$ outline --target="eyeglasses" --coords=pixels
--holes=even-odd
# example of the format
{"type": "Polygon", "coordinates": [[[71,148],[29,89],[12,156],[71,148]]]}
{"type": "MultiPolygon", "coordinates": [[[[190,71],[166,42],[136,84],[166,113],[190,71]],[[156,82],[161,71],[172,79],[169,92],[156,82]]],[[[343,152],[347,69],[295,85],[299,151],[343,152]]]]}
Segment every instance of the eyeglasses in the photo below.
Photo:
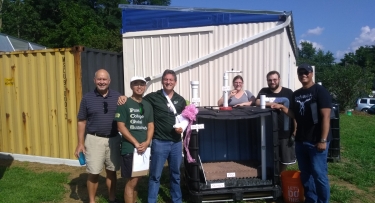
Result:
{"type": "Polygon", "coordinates": [[[243,83],[241,82],[234,82],[235,85],[241,85],[243,83]]]}
{"type": "Polygon", "coordinates": [[[108,103],[107,102],[103,102],[104,115],[105,114],[108,112],[108,103]]]}
{"type": "Polygon", "coordinates": [[[277,79],[269,79],[266,81],[271,82],[275,82],[279,80],[277,79]]]}
{"type": "Polygon", "coordinates": [[[301,71],[297,73],[298,75],[299,76],[306,75],[306,76],[310,74],[310,72],[308,71],[301,71]]]}
{"type": "Polygon", "coordinates": [[[144,115],[144,111],[143,104],[142,103],[138,103],[139,105],[139,111],[141,115],[144,115]]]}
{"type": "Polygon", "coordinates": [[[134,86],[138,86],[142,87],[146,86],[146,83],[142,81],[137,82],[136,80],[136,82],[132,82],[132,84],[130,85],[134,86]]]}

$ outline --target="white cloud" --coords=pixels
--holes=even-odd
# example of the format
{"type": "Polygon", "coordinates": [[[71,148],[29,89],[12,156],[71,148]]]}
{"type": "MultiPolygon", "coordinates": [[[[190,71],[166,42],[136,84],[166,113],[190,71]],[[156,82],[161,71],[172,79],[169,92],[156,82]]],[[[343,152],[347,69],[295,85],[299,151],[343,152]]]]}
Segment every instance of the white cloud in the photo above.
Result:
{"type": "Polygon", "coordinates": [[[370,45],[374,45],[375,43],[375,28],[371,28],[368,26],[366,26],[361,28],[361,33],[358,38],[357,36],[355,39],[351,44],[350,46],[352,51],[354,52],[356,50],[361,46],[370,45]]]}
{"type": "Polygon", "coordinates": [[[321,35],[324,29],[325,28],[322,28],[318,26],[318,27],[311,29],[310,29],[305,33],[301,36],[304,37],[310,35],[321,35]]]}
{"type": "Polygon", "coordinates": [[[343,51],[339,50],[337,52],[336,50],[335,58],[338,63],[340,60],[341,59],[345,56],[344,55],[350,52],[350,50],[343,51]]]}
{"type": "Polygon", "coordinates": [[[361,28],[361,33],[358,38],[357,36],[347,49],[343,51],[341,50],[336,51],[336,59],[338,60],[344,57],[344,55],[351,52],[355,52],[360,46],[371,45],[375,45],[375,28],[370,28],[369,26],[365,26],[361,28]]]}
{"type": "Polygon", "coordinates": [[[316,42],[312,42],[307,40],[301,39],[299,42],[299,48],[301,48],[300,42],[301,43],[302,42],[306,42],[311,43],[316,50],[320,50],[319,49],[323,50],[324,48],[324,46],[323,45],[316,42]]]}
{"type": "Polygon", "coordinates": [[[324,28],[322,28],[318,26],[319,27],[317,27],[313,29],[309,29],[307,32],[307,34],[314,35],[319,35],[323,32],[324,28]]]}

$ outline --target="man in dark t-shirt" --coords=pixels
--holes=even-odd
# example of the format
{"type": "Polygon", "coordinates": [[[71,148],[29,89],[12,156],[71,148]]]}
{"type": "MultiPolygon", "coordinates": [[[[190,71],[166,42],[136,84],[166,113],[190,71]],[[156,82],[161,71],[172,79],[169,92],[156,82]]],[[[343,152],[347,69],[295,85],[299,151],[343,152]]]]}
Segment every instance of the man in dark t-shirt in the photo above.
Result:
{"type": "MultiPolygon", "coordinates": [[[[294,119],[291,119],[286,116],[283,113],[279,112],[278,117],[278,124],[279,146],[280,168],[280,172],[285,171],[288,165],[295,164],[296,162],[295,150],[294,143],[289,140],[293,139],[296,133],[295,126],[297,125],[293,125],[294,119]],[[288,125],[285,128],[284,124],[286,121],[288,125]],[[291,135],[293,138],[290,138],[291,135]]],[[[268,87],[262,88],[259,92],[256,99],[256,105],[259,106],[260,104],[260,95],[266,95],[266,97],[274,97],[278,98],[282,101],[289,104],[293,93],[291,89],[280,86],[280,76],[279,72],[275,71],[270,71],[266,76],[268,87]]],[[[271,106],[272,102],[268,102],[265,106],[271,106]]]]}
{"type": "Polygon", "coordinates": [[[304,187],[305,202],[311,202],[328,203],[330,195],[330,187],[328,177],[327,156],[329,143],[331,139],[330,120],[330,116],[332,105],[330,96],[327,90],[323,87],[312,82],[313,70],[311,66],[306,64],[301,64],[297,70],[298,78],[303,87],[295,91],[292,97],[291,104],[289,108],[279,104],[275,104],[271,106],[272,108],[279,109],[289,116],[295,119],[297,123],[296,142],[295,141],[296,154],[299,168],[301,172],[301,181],[304,187]]]}

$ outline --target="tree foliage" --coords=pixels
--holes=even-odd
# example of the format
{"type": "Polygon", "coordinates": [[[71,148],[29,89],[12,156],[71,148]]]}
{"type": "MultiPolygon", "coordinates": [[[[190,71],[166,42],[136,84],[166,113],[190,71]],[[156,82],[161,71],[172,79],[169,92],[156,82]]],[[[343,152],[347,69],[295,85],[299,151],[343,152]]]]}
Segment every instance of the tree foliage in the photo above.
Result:
{"type": "Polygon", "coordinates": [[[357,65],[349,65],[345,66],[337,65],[333,66],[325,69],[321,75],[321,80],[325,88],[331,93],[334,98],[340,105],[343,110],[347,109],[352,108],[354,103],[356,99],[365,95],[369,93],[371,88],[371,82],[374,76],[370,71],[361,67],[357,65]]]}
{"type": "Polygon", "coordinates": [[[121,27],[121,11],[118,7],[119,4],[123,4],[162,5],[166,6],[170,4],[170,0],[149,0],[147,1],[113,0],[22,0],[3,0],[0,19],[2,19],[2,27],[0,27],[0,32],[46,46],[53,48],[71,47],[75,45],[81,45],[93,48],[120,52],[122,49],[122,44],[120,31],[121,27]]]}
{"type": "Polygon", "coordinates": [[[315,77],[316,81],[322,82],[323,86],[330,92],[343,109],[352,108],[354,103],[357,98],[369,95],[372,88],[375,89],[374,75],[375,71],[375,46],[369,46],[361,47],[353,53],[347,53],[338,65],[334,61],[335,59],[330,51],[326,52],[320,50],[316,50],[311,43],[306,42],[302,42],[299,51],[299,57],[296,62],[299,64],[306,63],[315,66],[315,77]]]}

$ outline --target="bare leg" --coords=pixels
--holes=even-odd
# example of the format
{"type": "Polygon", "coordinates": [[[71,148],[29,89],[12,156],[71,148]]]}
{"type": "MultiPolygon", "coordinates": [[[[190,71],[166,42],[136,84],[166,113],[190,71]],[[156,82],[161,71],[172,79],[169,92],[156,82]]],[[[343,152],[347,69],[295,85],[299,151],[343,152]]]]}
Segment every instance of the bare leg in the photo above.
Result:
{"type": "Polygon", "coordinates": [[[90,203],[95,203],[95,199],[96,193],[98,186],[98,178],[99,174],[88,174],[87,186],[88,190],[89,198],[90,199],[90,203]]]}
{"type": "Polygon", "coordinates": [[[129,178],[126,184],[124,192],[124,197],[125,203],[135,203],[137,199],[137,191],[136,187],[138,182],[140,178],[139,177],[135,177],[133,178],[129,178]]]}
{"type": "Polygon", "coordinates": [[[116,171],[111,171],[106,169],[106,183],[108,190],[109,195],[109,199],[110,201],[114,201],[116,196],[116,182],[117,180],[116,171]]]}

